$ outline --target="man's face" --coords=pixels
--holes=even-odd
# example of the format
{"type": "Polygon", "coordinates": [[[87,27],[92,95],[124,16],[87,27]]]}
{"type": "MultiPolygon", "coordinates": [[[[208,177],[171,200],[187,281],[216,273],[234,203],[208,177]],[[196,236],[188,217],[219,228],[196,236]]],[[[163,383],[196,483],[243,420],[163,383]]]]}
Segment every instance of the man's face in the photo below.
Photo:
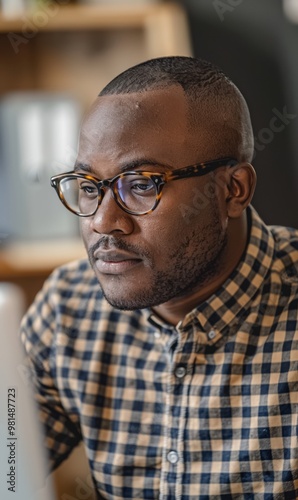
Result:
{"type": "MultiPolygon", "coordinates": [[[[217,271],[221,255],[226,243],[226,216],[223,203],[218,195],[211,197],[209,202],[198,206],[199,195],[212,185],[212,178],[208,175],[203,177],[172,181],[165,185],[160,202],[156,210],[147,215],[135,216],[125,213],[116,203],[109,188],[95,215],[81,220],[81,231],[91,264],[106,298],[114,307],[126,309],[143,308],[161,304],[179,296],[184,296],[211,280],[217,271]]],[[[200,133],[189,130],[187,106],[183,91],[178,86],[168,89],[121,95],[99,97],[83,123],[77,165],[78,172],[84,172],[87,167],[100,180],[111,178],[119,173],[124,166],[139,164],[136,169],[152,172],[162,172],[183,167],[202,161],[212,160],[212,144],[205,139],[210,136],[210,131],[200,133]]]]}

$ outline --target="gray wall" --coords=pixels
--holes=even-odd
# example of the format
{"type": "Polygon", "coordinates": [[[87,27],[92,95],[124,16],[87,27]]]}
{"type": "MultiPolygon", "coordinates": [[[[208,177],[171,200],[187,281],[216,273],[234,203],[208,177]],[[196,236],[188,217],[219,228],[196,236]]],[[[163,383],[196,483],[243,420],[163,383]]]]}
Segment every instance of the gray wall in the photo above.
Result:
{"type": "Polygon", "coordinates": [[[189,19],[194,55],[211,60],[223,69],[241,90],[247,101],[250,109],[256,142],[254,165],[258,175],[258,186],[252,203],[267,223],[298,227],[298,26],[288,21],[282,12],[282,0],[179,0],[186,9],[189,19]],[[285,111],[292,116],[283,118],[284,124],[280,119],[273,120],[274,116],[285,111]]]}

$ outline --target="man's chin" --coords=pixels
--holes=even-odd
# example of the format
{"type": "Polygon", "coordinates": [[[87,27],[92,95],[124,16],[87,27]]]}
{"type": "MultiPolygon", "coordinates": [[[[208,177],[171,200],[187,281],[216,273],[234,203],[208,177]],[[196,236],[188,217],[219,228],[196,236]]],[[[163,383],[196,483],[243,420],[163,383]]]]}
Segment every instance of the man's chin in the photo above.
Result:
{"type": "Polygon", "coordinates": [[[124,310],[131,311],[135,310],[142,309],[149,307],[148,305],[140,301],[133,300],[129,300],[126,298],[115,297],[111,297],[103,292],[103,294],[108,303],[113,307],[120,310],[124,310]]]}
{"type": "Polygon", "coordinates": [[[155,293],[154,296],[150,290],[136,290],[130,293],[126,288],[125,293],[119,293],[121,290],[119,285],[118,289],[114,289],[112,290],[107,287],[100,284],[102,291],[104,297],[109,304],[113,307],[120,310],[126,310],[130,311],[149,308],[161,303],[155,293]]]}

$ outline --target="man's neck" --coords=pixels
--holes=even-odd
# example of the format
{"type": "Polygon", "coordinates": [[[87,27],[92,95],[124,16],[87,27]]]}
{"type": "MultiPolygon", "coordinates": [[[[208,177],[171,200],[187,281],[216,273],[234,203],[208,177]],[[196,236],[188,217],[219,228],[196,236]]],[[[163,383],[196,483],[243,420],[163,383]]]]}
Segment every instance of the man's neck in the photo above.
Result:
{"type": "Polygon", "coordinates": [[[153,307],[154,312],[161,318],[170,324],[176,325],[192,310],[213,295],[227,279],[238,264],[245,249],[247,244],[248,228],[246,213],[244,213],[241,218],[230,222],[230,229],[228,232],[228,240],[227,245],[221,259],[221,263],[217,275],[207,282],[198,286],[189,293],[175,298],[163,304],[153,307]]]}

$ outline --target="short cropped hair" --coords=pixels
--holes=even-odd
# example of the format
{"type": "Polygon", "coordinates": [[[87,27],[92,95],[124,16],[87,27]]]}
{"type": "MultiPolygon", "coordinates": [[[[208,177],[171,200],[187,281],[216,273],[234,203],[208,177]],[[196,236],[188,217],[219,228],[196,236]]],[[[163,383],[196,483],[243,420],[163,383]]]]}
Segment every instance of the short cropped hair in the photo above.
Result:
{"type": "MultiPolygon", "coordinates": [[[[251,161],[253,154],[253,135],[249,111],[245,99],[234,83],[226,76],[222,70],[212,63],[202,59],[180,56],[171,56],[156,58],[143,62],[128,69],[118,75],[104,87],[98,96],[121,94],[138,93],[165,88],[175,85],[182,87],[189,102],[191,125],[196,126],[196,122],[198,106],[206,108],[206,116],[213,112],[222,123],[230,129],[231,155],[233,151],[239,161],[251,161]]],[[[223,138],[222,149],[227,138],[223,138]]]]}
{"type": "Polygon", "coordinates": [[[220,92],[226,90],[232,83],[222,70],[210,62],[201,59],[179,56],[172,56],[153,59],[139,64],[128,69],[118,75],[109,83],[104,88],[99,95],[115,94],[139,92],[156,89],[164,88],[170,85],[180,85],[187,95],[196,96],[198,90],[215,91],[220,92]]]}

